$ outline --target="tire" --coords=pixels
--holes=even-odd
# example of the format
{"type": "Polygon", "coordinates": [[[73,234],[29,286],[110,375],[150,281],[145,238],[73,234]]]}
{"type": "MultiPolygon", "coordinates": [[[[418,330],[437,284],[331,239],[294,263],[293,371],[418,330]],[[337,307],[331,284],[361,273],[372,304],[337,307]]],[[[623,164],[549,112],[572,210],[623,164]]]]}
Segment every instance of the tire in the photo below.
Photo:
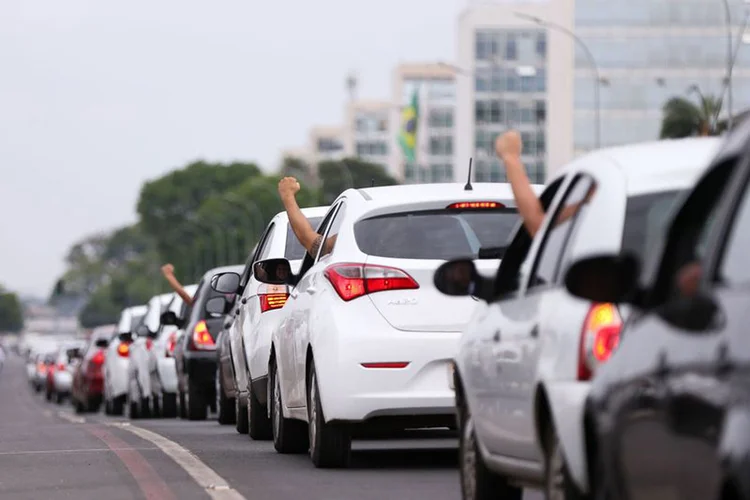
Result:
{"type": "Polygon", "coordinates": [[[292,419],[285,418],[283,415],[283,405],[276,365],[272,365],[273,376],[269,378],[271,410],[272,436],[275,450],[279,453],[284,454],[301,454],[306,452],[309,448],[308,437],[308,433],[304,422],[292,419]]]}
{"type": "Polygon", "coordinates": [[[241,434],[249,434],[249,428],[248,411],[246,399],[240,396],[235,399],[235,424],[237,432],[241,434]]]}
{"type": "Polygon", "coordinates": [[[64,394],[59,392],[55,392],[54,395],[54,399],[56,404],[61,405],[65,402],[65,396],[64,394]]]}
{"type": "Polygon", "coordinates": [[[220,425],[228,425],[235,424],[237,415],[236,410],[236,398],[229,398],[225,396],[223,385],[221,380],[220,367],[217,375],[217,398],[218,416],[217,418],[220,425]]]}
{"type": "Polygon", "coordinates": [[[261,404],[252,389],[252,383],[248,383],[248,390],[247,416],[249,423],[249,436],[254,440],[269,440],[273,439],[273,434],[271,424],[266,407],[261,404]]]}
{"type": "Polygon", "coordinates": [[[565,459],[561,449],[559,440],[553,427],[549,426],[547,430],[545,456],[545,498],[548,500],[587,500],[588,496],[582,494],[573,481],[569,473],[565,459]]]}
{"type": "Polygon", "coordinates": [[[86,402],[84,403],[86,411],[94,413],[98,413],[102,404],[102,400],[101,396],[97,396],[93,397],[88,397],[86,402]]]}
{"type": "Polygon", "coordinates": [[[112,405],[110,400],[109,399],[105,399],[104,404],[105,406],[104,411],[105,415],[110,416],[112,415],[112,405]]]}
{"type": "Polygon", "coordinates": [[[177,408],[177,394],[173,393],[169,393],[163,392],[161,399],[161,418],[176,418],[178,413],[177,408]]]}
{"type": "Polygon", "coordinates": [[[151,398],[147,397],[140,398],[139,411],[140,411],[139,418],[150,418],[152,414],[151,398]]]}
{"type": "Polygon", "coordinates": [[[178,418],[183,419],[187,419],[186,399],[185,394],[183,391],[179,391],[179,401],[178,418]]]}
{"type": "Polygon", "coordinates": [[[186,396],[187,418],[192,421],[206,420],[208,415],[208,406],[205,400],[205,397],[200,387],[196,384],[192,383],[188,379],[188,390],[186,396]]]}
{"type": "Polygon", "coordinates": [[[85,413],[87,409],[84,405],[84,404],[77,400],[73,400],[73,404],[74,408],[76,414],[80,415],[85,413]]]}
{"type": "Polygon", "coordinates": [[[522,500],[522,489],[509,485],[506,480],[489,469],[485,464],[478,446],[471,415],[467,413],[462,426],[459,443],[459,460],[461,492],[463,500],[494,500],[498,499],[509,500],[522,500]]]}
{"type": "Polygon", "coordinates": [[[134,401],[128,396],[126,405],[128,410],[128,418],[131,420],[136,420],[141,417],[140,413],[140,409],[138,403],[134,401]]]}
{"type": "Polygon", "coordinates": [[[117,416],[122,416],[124,413],[124,408],[126,400],[126,396],[124,395],[114,398],[111,402],[111,414],[117,416]]]}
{"type": "Polygon", "coordinates": [[[53,398],[53,395],[51,390],[50,389],[46,389],[45,393],[45,397],[46,401],[51,402],[53,398]]]}
{"type": "Polygon", "coordinates": [[[309,364],[307,399],[309,439],[310,445],[310,456],[314,465],[318,468],[344,468],[348,466],[351,458],[351,433],[349,428],[340,424],[332,424],[325,421],[315,369],[314,361],[309,364]]]}

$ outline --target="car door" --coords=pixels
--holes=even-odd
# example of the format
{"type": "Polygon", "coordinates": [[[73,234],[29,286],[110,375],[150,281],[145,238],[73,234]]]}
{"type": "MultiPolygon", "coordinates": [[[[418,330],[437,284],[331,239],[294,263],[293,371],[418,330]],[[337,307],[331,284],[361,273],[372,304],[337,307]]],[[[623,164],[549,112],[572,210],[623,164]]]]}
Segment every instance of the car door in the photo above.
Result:
{"type": "MultiPolygon", "coordinates": [[[[296,285],[291,291],[284,308],[287,316],[282,322],[279,339],[280,344],[279,349],[284,361],[284,368],[281,374],[283,378],[284,401],[287,407],[296,408],[305,406],[305,393],[304,386],[305,378],[304,367],[300,370],[297,356],[300,349],[296,344],[304,342],[307,337],[307,327],[311,298],[317,291],[315,268],[323,245],[321,244],[317,255],[313,256],[306,254],[300,271],[299,280],[296,285]]],[[[317,232],[322,235],[325,242],[325,236],[340,205],[337,203],[330,208],[317,232]]]]}
{"type": "Polygon", "coordinates": [[[617,353],[617,365],[606,368],[623,380],[608,395],[609,404],[613,406],[614,424],[611,434],[615,479],[627,497],[634,500],[658,497],[692,499],[717,498],[721,482],[720,465],[714,451],[728,401],[726,383],[731,345],[726,332],[745,331],[748,318],[747,293],[743,293],[743,259],[738,257],[738,251],[748,251],[747,234],[750,215],[746,206],[738,212],[737,234],[746,239],[728,249],[724,268],[714,248],[721,248],[726,226],[719,221],[731,221],[736,190],[744,187],[736,169],[716,168],[697,185],[671,224],[649,301],[654,306],[627,325],[617,353]],[[685,289],[681,282],[685,270],[698,263],[702,272],[701,290],[718,308],[712,320],[702,325],[702,309],[685,300],[685,289]],[[734,286],[727,286],[736,275],[739,282],[734,286]]]}

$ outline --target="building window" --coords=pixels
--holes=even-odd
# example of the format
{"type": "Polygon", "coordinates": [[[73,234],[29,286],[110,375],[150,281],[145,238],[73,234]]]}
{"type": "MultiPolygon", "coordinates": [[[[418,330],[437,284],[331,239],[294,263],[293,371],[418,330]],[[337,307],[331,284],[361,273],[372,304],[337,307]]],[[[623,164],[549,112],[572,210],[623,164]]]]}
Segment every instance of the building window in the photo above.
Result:
{"type": "Polygon", "coordinates": [[[382,141],[360,141],[356,143],[356,150],[358,156],[382,156],[387,154],[387,144],[382,141]]]}
{"type": "Polygon", "coordinates": [[[538,92],[546,92],[546,68],[537,68],[535,78],[534,76],[535,82],[535,90],[538,92]]]}
{"type": "Polygon", "coordinates": [[[491,48],[490,35],[482,32],[477,32],[475,39],[475,56],[477,60],[486,60],[490,58],[491,54],[491,48]]]}
{"type": "Polygon", "coordinates": [[[546,122],[546,101],[535,101],[535,117],[536,123],[540,125],[546,122]]]}
{"type": "Polygon", "coordinates": [[[533,92],[535,89],[536,75],[532,76],[520,76],[520,90],[523,92],[533,92]]]}
{"type": "Polygon", "coordinates": [[[453,154],[453,140],[452,136],[440,136],[436,137],[430,137],[430,149],[429,151],[431,155],[444,155],[448,156],[453,154]]]}
{"type": "Polygon", "coordinates": [[[509,61],[514,61],[518,59],[518,54],[517,37],[513,34],[509,34],[506,41],[505,52],[505,59],[509,61]]]}
{"type": "Polygon", "coordinates": [[[437,128],[449,128],[453,127],[453,109],[431,109],[429,112],[429,117],[428,122],[430,127],[437,128]]]}
{"type": "Polygon", "coordinates": [[[536,53],[541,59],[546,59],[547,51],[547,46],[546,33],[538,33],[536,41],[536,53]]]}
{"type": "Polygon", "coordinates": [[[487,123],[489,120],[489,103],[486,101],[476,101],[475,106],[475,121],[478,123],[487,123]]]}
{"type": "Polygon", "coordinates": [[[414,165],[410,163],[405,165],[404,172],[405,179],[407,183],[413,183],[415,180],[416,169],[414,165]]]}
{"type": "Polygon", "coordinates": [[[343,150],[343,146],[341,142],[336,139],[332,138],[320,138],[317,142],[317,148],[318,152],[337,152],[343,150]]]}
{"type": "Polygon", "coordinates": [[[453,182],[452,164],[436,164],[430,165],[430,182],[453,182]]]}

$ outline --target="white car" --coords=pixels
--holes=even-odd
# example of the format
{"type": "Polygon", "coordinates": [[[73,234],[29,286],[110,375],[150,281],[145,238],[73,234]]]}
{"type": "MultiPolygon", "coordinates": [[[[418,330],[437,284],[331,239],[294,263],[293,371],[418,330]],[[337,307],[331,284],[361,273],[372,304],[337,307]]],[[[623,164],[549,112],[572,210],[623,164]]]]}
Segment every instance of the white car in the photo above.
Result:
{"type": "MultiPolygon", "coordinates": [[[[284,313],[282,309],[290,292],[288,285],[270,285],[262,283],[253,275],[253,265],[260,260],[283,257],[290,261],[294,272],[299,270],[305,251],[293,233],[286,212],[280,212],[272,219],[260,239],[258,245],[250,258],[242,275],[234,275],[239,285],[233,291],[241,296],[236,312],[229,330],[229,340],[234,376],[233,386],[237,388],[235,396],[236,426],[239,433],[248,433],[252,439],[271,439],[272,435],[267,405],[268,371],[272,333],[284,313]]],[[[312,227],[317,227],[330,207],[311,207],[301,210],[312,227]]],[[[228,276],[221,281],[228,280],[228,276]]]]}
{"type": "MultiPolygon", "coordinates": [[[[454,394],[450,369],[460,334],[479,303],[470,297],[454,298],[441,295],[433,285],[433,273],[445,259],[484,256],[487,266],[497,265],[509,235],[519,222],[509,184],[474,184],[471,190],[459,184],[431,184],[349,189],[337,198],[318,229],[325,242],[314,259],[306,255],[299,273],[291,279],[295,285],[283,309],[284,317],[273,334],[269,366],[269,405],[275,449],[281,453],[308,452],[316,467],[345,467],[349,461],[353,428],[370,427],[398,429],[455,426],[454,394]]],[[[283,284],[291,268],[285,259],[271,259],[256,263],[255,276],[269,284],[283,284]]]]}
{"type": "Polygon", "coordinates": [[[49,389],[50,393],[48,399],[53,400],[60,405],[64,400],[70,396],[71,392],[74,372],[80,362],[82,352],[86,345],[85,341],[71,341],[62,344],[59,349],[54,363],[49,369],[51,372],[52,383],[49,389]]]}
{"type": "Polygon", "coordinates": [[[145,305],[128,308],[122,311],[117,328],[117,333],[108,346],[104,364],[104,394],[105,414],[110,415],[119,415],[123,414],[129,387],[128,374],[130,347],[135,338],[135,330],[142,320],[147,310],[145,305]]]}
{"type": "MultiPolygon", "coordinates": [[[[520,498],[522,485],[545,487],[547,498],[585,499],[589,493],[584,414],[591,378],[617,346],[622,323],[628,319],[628,309],[611,304],[587,302],[569,294],[563,284],[564,271],[571,262],[593,254],[618,254],[625,250],[643,258],[653,237],[661,232],[678,195],[693,185],[719,148],[719,138],[694,138],[640,144],[601,150],[578,158],[554,175],[541,197],[547,216],[532,240],[525,228],[518,229],[493,279],[483,278],[475,272],[471,285],[490,306],[475,316],[462,338],[456,360],[455,387],[461,432],[460,467],[463,499],[520,498]]],[[[451,296],[465,296],[470,290],[455,279],[455,271],[472,266],[471,260],[447,263],[436,273],[436,285],[451,296]]]]}

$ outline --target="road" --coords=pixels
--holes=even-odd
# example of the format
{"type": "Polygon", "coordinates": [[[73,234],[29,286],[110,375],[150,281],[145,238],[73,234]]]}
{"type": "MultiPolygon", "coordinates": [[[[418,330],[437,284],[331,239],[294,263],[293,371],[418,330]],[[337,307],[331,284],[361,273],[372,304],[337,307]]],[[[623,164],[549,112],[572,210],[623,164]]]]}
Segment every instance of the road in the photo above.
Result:
{"type": "MultiPolygon", "coordinates": [[[[68,405],[53,405],[32,391],[26,381],[22,361],[12,356],[0,374],[0,499],[167,499],[298,500],[301,496],[308,500],[380,500],[387,498],[454,500],[460,498],[455,438],[432,435],[422,439],[410,436],[395,440],[355,442],[352,467],[345,470],[317,470],[306,455],[294,456],[276,454],[270,442],[256,442],[237,434],[232,426],[219,426],[216,421],[192,422],[173,420],[141,420],[132,425],[123,419],[94,415],[76,416],[68,405]]],[[[541,494],[525,493],[526,500],[541,500],[541,494]]]]}

